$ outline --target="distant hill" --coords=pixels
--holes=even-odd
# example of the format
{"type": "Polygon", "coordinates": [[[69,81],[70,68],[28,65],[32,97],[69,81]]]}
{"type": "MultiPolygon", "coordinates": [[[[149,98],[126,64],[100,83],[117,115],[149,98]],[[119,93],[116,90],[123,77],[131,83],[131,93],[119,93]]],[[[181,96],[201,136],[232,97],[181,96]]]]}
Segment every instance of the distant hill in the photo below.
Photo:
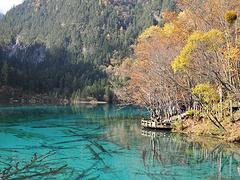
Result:
{"type": "Polygon", "coordinates": [[[0,57],[1,63],[8,59],[7,64],[11,70],[8,75],[7,85],[21,87],[29,91],[32,91],[62,94],[67,97],[74,95],[84,97],[89,96],[93,96],[101,99],[107,91],[107,76],[104,72],[105,67],[111,64],[112,59],[118,61],[129,54],[129,46],[133,44],[139,33],[154,23],[161,24],[161,20],[155,21],[153,14],[160,16],[161,12],[166,9],[175,10],[175,5],[174,0],[73,0],[60,0],[56,1],[42,0],[25,0],[22,4],[10,10],[6,15],[3,21],[0,22],[0,42],[1,52],[0,57]]]}

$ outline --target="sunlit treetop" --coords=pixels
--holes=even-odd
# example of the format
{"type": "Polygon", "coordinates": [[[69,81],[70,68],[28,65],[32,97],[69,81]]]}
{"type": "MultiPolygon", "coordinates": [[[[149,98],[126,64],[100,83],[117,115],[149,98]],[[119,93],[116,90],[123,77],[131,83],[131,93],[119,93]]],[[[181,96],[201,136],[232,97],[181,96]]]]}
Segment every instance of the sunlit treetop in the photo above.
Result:
{"type": "Polygon", "coordinates": [[[139,36],[138,41],[138,42],[142,42],[149,39],[155,35],[155,34],[160,33],[161,33],[161,28],[158,26],[152,26],[148,28],[139,36]]]}
{"type": "Polygon", "coordinates": [[[172,64],[172,68],[174,71],[175,72],[179,70],[184,70],[188,67],[192,56],[192,52],[197,48],[199,43],[204,44],[204,50],[209,51],[210,51],[217,48],[218,46],[218,44],[220,44],[224,41],[224,37],[222,32],[221,31],[216,29],[213,29],[207,32],[196,31],[191,34],[188,39],[186,44],[183,48],[178,56],[173,60],[172,64]]]}
{"type": "Polygon", "coordinates": [[[201,101],[208,104],[211,103],[219,101],[220,98],[219,97],[218,90],[217,92],[217,87],[213,85],[208,83],[203,83],[205,84],[198,84],[194,89],[193,87],[192,92],[193,96],[194,96],[201,101]]]}
{"type": "Polygon", "coordinates": [[[173,33],[175,28],[173,23],[169,23],[165,24],[165,25],[162,30],[162,33],[167,36],[171,36],[173,33]]]}
{"type": "Polygon", "coordinates": [[[222,42],[223,41],[223,37],[224,37],[222,32],[220,30],[216,29],[211,29],[211,30],[207,32],[197,31],[192,33],[188,39],[188,43],[201,42],[208,42],[214,44],[218,42],[222,42]]]}
{"type": "Polygon", "coordinates": [[[174,33],[175,29],[174,23],[166,23],[163,28],[162,28],[158,26],[152,26],[146,29],[138,38],[138,43],[142,43],[146,41],[152,40],[153,39],[157,36],[161,35],[167,37],[169,37],[174,33]]]}

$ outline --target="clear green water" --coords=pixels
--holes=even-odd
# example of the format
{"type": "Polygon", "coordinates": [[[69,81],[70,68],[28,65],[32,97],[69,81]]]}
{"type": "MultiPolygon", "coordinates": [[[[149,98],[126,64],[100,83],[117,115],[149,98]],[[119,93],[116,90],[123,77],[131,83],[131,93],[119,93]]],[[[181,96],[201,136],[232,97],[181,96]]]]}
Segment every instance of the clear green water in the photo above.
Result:
{"type": "Polygon", "coordinates": [[[14,107],[6,106],[0,106],[0,178],[6,168],[14,166],[8,173],[12,173],[9,179],[14,179],[32,177],[29,179],[55,179],[59,180],[64,179],[114,179],[175,179],[179,180],[210,179],[240,179],[240,153],[237,148],[231,148],[225,149],[225,145],[215,143],[214,147],[209,147],[196,143],[189,142],[187,138],[182,136],[165,132],[152,132],[142,131],[139,122],[140,116],[144,114],[143,110],[132,107],[124,108],[109,106],[22,106],[14,107]],[[62,169],[52,174],[43,174],[45,173],[62,167],[62,169]],[[34,163],[30,163],[35,156],[37,159],[34,163]],[[16,164],[19,165],[16,172],[16,164]]]}

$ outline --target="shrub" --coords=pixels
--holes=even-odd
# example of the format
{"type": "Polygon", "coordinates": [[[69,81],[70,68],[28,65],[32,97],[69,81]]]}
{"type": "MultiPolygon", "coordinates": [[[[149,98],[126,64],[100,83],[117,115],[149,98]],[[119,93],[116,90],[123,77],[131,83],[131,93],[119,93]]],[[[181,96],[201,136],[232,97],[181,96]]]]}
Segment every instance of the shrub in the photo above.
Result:
{"type": "Polygon", "coordinates": [[[187,116],[192,117],[196,115],[197,113],[197,111],[195,110],[189,109],[191,110],[189,110],[186,112],[187,116]]]}
{"type": "Polygon", "coordinates": [[[226,12],[225,15],[225,19],[229,24],[233,24],[237,19],[237,12],[233,10],[230,10],[226,12]]]}
{"type": "Polygon", "coordinates": [[[192,90],[192,94],[197,98],[204,103],[208,104],[212,104],[218,102],[220,97],[219,96],[217,89],[215,86],[207,83],[205,84],[199,84],[194,88],[192,90]]]}

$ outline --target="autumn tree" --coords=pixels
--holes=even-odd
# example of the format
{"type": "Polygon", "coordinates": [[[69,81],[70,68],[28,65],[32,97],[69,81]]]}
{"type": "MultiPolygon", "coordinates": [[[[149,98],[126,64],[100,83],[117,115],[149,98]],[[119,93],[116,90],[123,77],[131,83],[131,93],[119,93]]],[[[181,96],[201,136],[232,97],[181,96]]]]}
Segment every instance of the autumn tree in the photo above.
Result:
{"type": "MultiPolygon", "coordinates": [[[[122,92],[125,100],[147,106],[151,113],[158,118],[165,116],[170,116],[179,112],[191,105],[189,96],[191,96],[191,88],[188,87],[188,82],[180,76],[175,75],[171,67],[171,62],[180,50],[184,43],[184,40],[191,30],[191,27],[186,28],[182,25],[187,21],[187,16],[182,12],[179,16],[169,13],[171,16],[171,22],[165,24],[165,25],[162,29],[158,26],[153,26],[145,30],[139,37],[136,44],[133,48],[134,52],[130,65],[128,68],[128,73],[124,72],[122,77],[127,74],[128,77],[122,92]]],[[[125,71],[124,65],[128,59],[118,68],[118,71],[125,71]]],[[[167,18],[166,13],[165,11],[165,18],[167,18]]]]}
{"type": "MultiPolygon", "coordinates": [[[[181,106],[185,106],[185,108],[192,108],[197,105],[206,103],[206,95],[212,95],[213,90],[217,94],[218,98],[208,103],[207,102],[210,112],[215,104],[222,103],[229,97],[233,97],[239,94],[240,86],[239,70],[240,60],[240,55],[239,26],[238,11],[240,6],[237,0],[230,1],[224,0],[208,0],[204,1],[198,0],[183,0],[178,2],[178,6],[181,11],[178,15],[173,13],[169,13],[165,12],[162,16],[165,23],[163,27],[153,26],[145,30],[139,37],[136,43],[133,47],[134,52],[126,74],[127,78],[124,82],[124,96],[128,101],[147,106],[152,112],[158,109],[159,116],[168,116],[181,111],[181,106]]],[[[122,71],[123,66],[119,66],[118,71],[122,71]]],[[[212,112],[215,119],[216,114],[212,112]]]]}

